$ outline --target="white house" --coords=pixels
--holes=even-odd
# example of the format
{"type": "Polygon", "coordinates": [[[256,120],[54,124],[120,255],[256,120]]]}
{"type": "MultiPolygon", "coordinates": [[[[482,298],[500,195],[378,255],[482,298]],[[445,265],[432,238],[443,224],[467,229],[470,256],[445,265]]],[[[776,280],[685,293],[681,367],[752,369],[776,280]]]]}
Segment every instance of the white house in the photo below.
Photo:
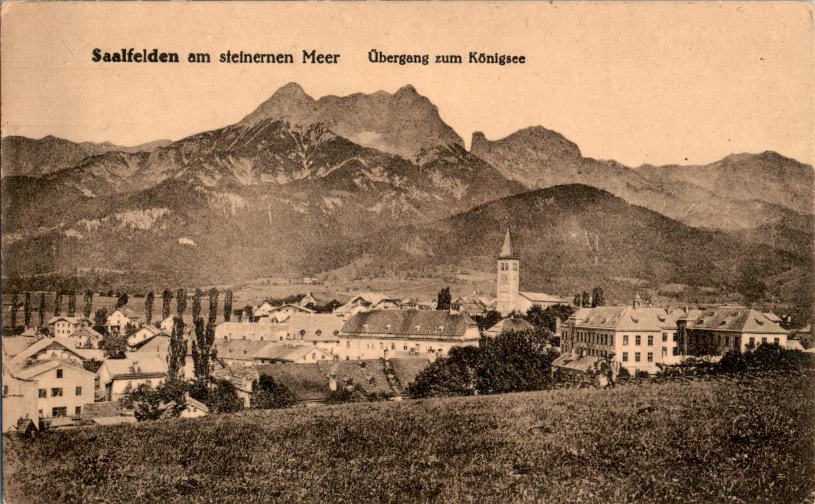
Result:
{"type": "Polygon", "coordinates": [[[100,387],[104,390],[105,401],[118,400],[142,384],[154,387],[165,380],[167,371],[167,363],[163,359],[152,357],[133,359],[106,359],[98,371],[100,387]]]}
{"type": "Polygon", "coordinates": [[[9,365],[13,367],[22,367],[33,361],[41,361],[58,360],[71,362],[80,367],[88,358],[84,351],[77,349],[74,341],[68,338],[43,338],[30,345],[15,355],[11,362],[3,362],[4,366],[9,365]]]}
{"type": "Polygon", "coordinates": [[[91,327],[83,327],[78,329],[69,335],[68,338],[74,342],[77,348],[85,348],[89,349],[98,348],[103,338],[102,335],[91,327]]]}
{"type": "Polygon", "coordinates": [[[48,322],[48,329],[50,334],[55,337],[66,337],[71,335],[80,328],[92,328],[92,321],[84,316],[74,316],[70,317],[66,316],[57,316],[51,318],[48,322]]]}
{"type": "Polygon", "coordinates": [[[39,418],[47,418],[80,415],[85,404],[94,403],[94,394],[95,374],[81,367],[68,362],[53,360],[35,364],[20,370],[14,374],[20,379],[36,381],[38,390],[37,408],[39,418]]]}
{"type": "Polygon", "coordinates": [[[2,432],[8,432],[16,426],[20,419],[30,419],[38,426],[38,389],[36,379],[22,379],[14,376],[8,366],[3,366],[2,373],[2,432]]]}
{"type": "Polygon", "coordinates": [[[126,307],[120,307],[110,313],[107,319],[107,328],[109,332],[116,331],[120,333],[125,333],[128,327],[141,327],[143,320],[143,314],[138,313],[126,307]]]}
{"type": "Polygon", "coordinates": [[[162,330],[153,326],[145,325],[127,337],[127,345],[132,348],[137,346],[146,341],[160,334],[164,334],[162,330]]]}

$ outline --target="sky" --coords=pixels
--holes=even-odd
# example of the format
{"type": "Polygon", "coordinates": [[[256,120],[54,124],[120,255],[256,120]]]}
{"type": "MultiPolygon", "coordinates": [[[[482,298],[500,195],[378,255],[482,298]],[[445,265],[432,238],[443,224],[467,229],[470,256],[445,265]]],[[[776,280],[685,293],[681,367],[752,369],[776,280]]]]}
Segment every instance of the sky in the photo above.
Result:
{"type": "Polygon", "coordinates": [[[619,2],[403,3],[397,2],[281,3],[3,2],[2,7],[1,135],[56,136],[74,140],[132,145],[158,139],[174,139],[231,124],[243,118],[282,85],[295,80],[313,97],[396,90],[409,83],[438,106],[441,117],[469,143],[473,131],[483,131],[488,139],[499,139],[519,129],[538,124],[559,132],[579,145],[584,155],[629,164],[703,164],[733,153],[772,151],[812,164],[815,103],[812,3],[808,2],[619,2]],[[303,49],[342,54],[336,65],[103,64],[90,61],[93,48],[116,52],[124,46],[178,52],[209,52],[214,60],[225,50],[301,53],[303,49]],[[391,53],[467,54],[471,51],[525,55],[525,65],[400,65],[368,63],[370,49],[391,53]]]}

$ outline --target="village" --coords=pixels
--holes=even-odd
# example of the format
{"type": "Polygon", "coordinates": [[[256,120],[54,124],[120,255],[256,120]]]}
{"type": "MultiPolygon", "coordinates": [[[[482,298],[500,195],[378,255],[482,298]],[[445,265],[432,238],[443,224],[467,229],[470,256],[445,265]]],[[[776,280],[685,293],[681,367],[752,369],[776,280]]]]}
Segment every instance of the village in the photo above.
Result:
{"type": "MultiPolygon", "coordinates": [[[[183,290],[176,292],[176,310],[172,310],[172,293],[164,291],[160,317],[153,318],[152,297],[142,310],[129,306],[126,300],[101,319],[91,316],[90,298],[86,297],[85,315],[76,315],[76,300],[69,300],[66,314],[56,313],[42,326],[37,326],[26,311],[21,335],[3,335],[3,432],[28,432],[44,429],[58,430],[138,421],[125,399],[141,386],[156,387],[170,376],[192,383],[201,374],[196,361],[196,338],[210,339],[206,377],[230,383],[243,408],[251,407],[255,385],[265,376],[290,389],[299,405],[322,403],[339,390],[359,390],[368,397],[401,399],[406,388],[428,365],[448,355],[454,347],[475,347],[510,331],[537,331],[524,314],[560,307],[549,328],[549,345],[558,355],[551,365],[559,373],[580,377],[594,372],[606,362],[613,371],[612,381],[619,374],[650,376],[691,356],[715,360],[731,350],[744,351],[765,344],[813,353],[810,328],[788,331],[778,316],[745,306],[726,305],[696,308],[668,308],[653,306],[636,295],[629,303],[606,307],[597,292],[586,303],[539,292],[520,291],[521,258],[515,253],[511,231],[507,229],[496,263],[496,298],[462,297],[427,301],[363,291],[343,304],[331,303],[325,306],[309,291],[290,302],[268,303],[232,310],[231,290],[224,293],[223,316],[217,313],[218,291],[209,291],[208,329],[201,315],[201,290],[194,295],[190,312],[186,312],[187,296],[183,290]],[[184,355],[173,357],[173,338],[179,339],[184,355]],[[110,341],[120,341],[120,348],[112,349],[110,341]]],[[[209,414],[209,406],[186,394],[176,413],[185,418],[209,414]]]]}

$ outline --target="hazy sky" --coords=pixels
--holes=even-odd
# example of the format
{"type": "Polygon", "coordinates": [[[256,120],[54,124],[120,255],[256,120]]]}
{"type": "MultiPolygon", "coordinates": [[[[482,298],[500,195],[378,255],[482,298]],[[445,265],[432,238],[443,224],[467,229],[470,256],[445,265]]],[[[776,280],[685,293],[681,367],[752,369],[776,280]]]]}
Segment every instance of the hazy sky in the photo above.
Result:
{"type": "Polygon", "coordinates": [[[286,82],[297,81],[312,96],[395,90],[409,82],[438,106],[442,118],[468,142],[473,131],[481,130],[492,140],[527,126],[540,125],[560,132],[580,146],[584,155],[632,164],[707,163],[731,153],[773,150],[811,164],[813,157],[814,76],[812,4],[808,2],[684,3],[661,2],[557,3],[517,2],[505,4],[443,3],[133,3],[2,3],[2,134],[40,137],[50,134],[78,141],[106,141],[130,145],[161,138],[173,139],[237,122],[286,82]],[[89,60],[94,47],[110,51],[130,47],[179,52],[210,52],[214,60],[225,50],[299,53],[303,48],[343,54],[338,65],[198,65],[98,64],[89,60]],[[526,55],[524,66],[369,64],[366,53],[373,48],[389,53],[467,54],[469,50],[526,55]]]}

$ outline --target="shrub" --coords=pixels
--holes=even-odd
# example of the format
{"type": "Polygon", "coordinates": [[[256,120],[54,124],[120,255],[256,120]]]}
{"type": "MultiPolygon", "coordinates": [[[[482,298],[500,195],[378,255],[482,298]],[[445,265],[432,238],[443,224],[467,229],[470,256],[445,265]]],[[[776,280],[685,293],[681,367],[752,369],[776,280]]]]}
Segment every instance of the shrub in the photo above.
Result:
{"type": "Polygon", "coordinates": [[[647,371],[643,370],[637,370],[635,374],[635,378],[644,379],[646,379],[650,378],[650,374],[647,371]]]}
{"type": "Polygon", "coordinates": [[[267,375],[261,375],[258,381],[253,382],[252,388],[253,392],[250,405],[254,408],[267,409],[281,408],[291,406],[297,402],[297,398],[291,390],[282,383],[276,383],[273,378],[267,375]]]}

